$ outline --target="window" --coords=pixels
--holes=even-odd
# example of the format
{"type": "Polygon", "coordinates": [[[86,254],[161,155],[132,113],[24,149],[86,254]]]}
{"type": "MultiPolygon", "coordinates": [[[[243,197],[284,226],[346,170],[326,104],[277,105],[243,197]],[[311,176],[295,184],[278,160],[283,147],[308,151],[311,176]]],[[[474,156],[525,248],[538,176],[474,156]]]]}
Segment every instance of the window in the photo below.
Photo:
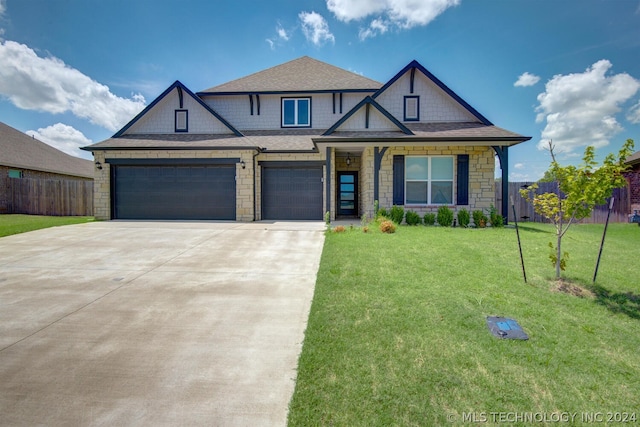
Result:
{"type": "Polygon", "coordinates": [[[175,110],[175,132],[188,132],[188,110],[175,110]]]}
{"type": "Polygon", "coordinates": [[[311,98],[282,98],[282,127],[311,127],[311,98]]]}
{"type": "Polygon", "coordinates": [[[404,96],[404,121],[419,121],[419,96],[404,96]]]}
{"type": "Polygon", "coordinates": [[[453,178],[454,174],[453,161],[453,157],[445,156],[406,156],[405,161],[405,204],[412,204],[422,205],[433,204],[453,204],[453,178]]]}
{"type": "Polygon", "coordinates": [[[8,173],[8,177],[11,178],[22,178],[23,176],[23,174],[21,170],[9,169],[8,173]]]}

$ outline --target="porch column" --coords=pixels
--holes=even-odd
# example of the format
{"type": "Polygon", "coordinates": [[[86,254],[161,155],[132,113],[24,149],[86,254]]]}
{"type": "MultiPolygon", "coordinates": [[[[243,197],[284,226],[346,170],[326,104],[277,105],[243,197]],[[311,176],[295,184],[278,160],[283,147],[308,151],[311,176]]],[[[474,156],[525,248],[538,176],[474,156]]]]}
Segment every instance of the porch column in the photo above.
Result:
{"type": "MultiPolygon", "coordinates": [[[[325,182],[326,202],[326,206],[325,213],[331,211],[331,147],[326,147],[326,171],[325,182]]],[[[323,218],[324,220],[324,215],[323,218]]]]}
{"type": "Polygon", "coordinates": [[[380,150],[378,147],[374,147],[374,192],[373,190],[374,196],[374,204],[377,199],[379,202],[379,173],[381,166],[381,162],[384,155],[388,147],[383,147],[380,150]]]}
{"type": "Polygon", "coordinates": [[[508,168],[508,146],[492,146],[497,155],[499,159],[502,173],[502,192],[501,215],[503,216],[505,225],[508,224],[509,195],[508,168]]]}

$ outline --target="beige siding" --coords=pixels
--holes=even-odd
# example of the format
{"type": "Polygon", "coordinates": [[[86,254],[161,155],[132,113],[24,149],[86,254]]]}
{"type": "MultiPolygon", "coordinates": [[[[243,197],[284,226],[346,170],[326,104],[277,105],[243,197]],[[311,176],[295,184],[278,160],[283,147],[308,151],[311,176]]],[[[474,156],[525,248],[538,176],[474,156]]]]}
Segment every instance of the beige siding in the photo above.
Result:
{"type": "Polygon", "coordinates": [[[377,101],[388,111],[397,118],[402,121],[404,117],[404,96],[420,96],[420,122],[464,122],[477,121],[477,119],[430,80],[420,72],[416,70],[414,82],[414,92],[410,94],[410,72],[408,72],[400,78],[377,98],[377,101]]]}
{"type": "MultiPolygon", "coordinates": [[[[161,100],[146,114],[127,130],[126,134],[171,134],[175,133],[175,110],[180,109],[179,99],[177,89],[175,89],[161,100]]],[[[183,110],[188,110],[188,129],[189,133],[203,134],[229,134],[233,132],[188,94],[184,93],[183,98],[183,110]]]]}
{"type": "MultiPolygon", "coordinates": [[[[230,122],[239,130],[272,130],[281,128],[281,99],[286,95],[260,95],[260,115],[257,114],[257,102],[254,95],[254,114],[251,115],[249,95],[236,95],[234,96],[207,96],[203,99],[211,108],[230,122]]],[[[333,111],[333,97],[332,93],[324,94],[287,94],[286,97],[312,97],[312,127],[316,129],[328,129],[367,95],[362,93],[348,94],[343,94],[342,114],[340,114],[339,101],[340,96],[336,93],[335,102],[335,115],[333,111]]]]}

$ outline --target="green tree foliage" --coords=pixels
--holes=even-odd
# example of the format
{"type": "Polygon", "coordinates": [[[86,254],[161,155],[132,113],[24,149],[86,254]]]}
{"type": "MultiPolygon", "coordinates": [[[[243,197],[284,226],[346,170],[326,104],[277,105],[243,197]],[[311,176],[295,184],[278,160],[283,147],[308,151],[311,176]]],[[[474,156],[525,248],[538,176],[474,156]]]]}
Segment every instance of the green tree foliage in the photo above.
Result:
{"type": "Polygon", "coordinates": [[[565,269],[568,258],[568,254],[561,251],[562,238],[574,222],[590,216],[594,206],[606,203],[606,199],[612,196],[613,189],[625,186],[626,182],[623,173],[627,168],[624,163],[626,159],[633,151],[634,143],[633,139],[628,139],[619,152],[617,158],[612,154],[607,155],[601,166],[595,160],[595,150],[593,146],[586,147],[583,159],[583,163],[579,166],[561,166],[557,161],[551,141],[549,143],[549,149],[552,160],[548,174],[556,178],[558,184],[556,193],[536,194],[537,184],[520,191],[522,196],[532,203],[536,212],[548,219],[556,226],[556,247],[551,244],[552,252],[550,259],[555,267],[556,279],[560,279],[560,272],[565,269]]]}

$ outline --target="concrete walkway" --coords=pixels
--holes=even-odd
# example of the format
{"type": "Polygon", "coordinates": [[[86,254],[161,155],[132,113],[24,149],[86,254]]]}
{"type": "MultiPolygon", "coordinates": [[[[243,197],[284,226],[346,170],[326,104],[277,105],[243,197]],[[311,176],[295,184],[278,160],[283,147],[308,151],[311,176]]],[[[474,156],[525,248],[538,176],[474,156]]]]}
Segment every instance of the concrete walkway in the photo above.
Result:
{"type": "Polygon", "coordinates": [[[232,222],[128,222],[112,221],[53,228],[0,238],[0,424],[15,426],[38,425],[144,425],[285,426],[288,405],[294,388],[297,362],[302,343],[324,239],[322,222],[262,222],[245,224],[232,222]]]}

